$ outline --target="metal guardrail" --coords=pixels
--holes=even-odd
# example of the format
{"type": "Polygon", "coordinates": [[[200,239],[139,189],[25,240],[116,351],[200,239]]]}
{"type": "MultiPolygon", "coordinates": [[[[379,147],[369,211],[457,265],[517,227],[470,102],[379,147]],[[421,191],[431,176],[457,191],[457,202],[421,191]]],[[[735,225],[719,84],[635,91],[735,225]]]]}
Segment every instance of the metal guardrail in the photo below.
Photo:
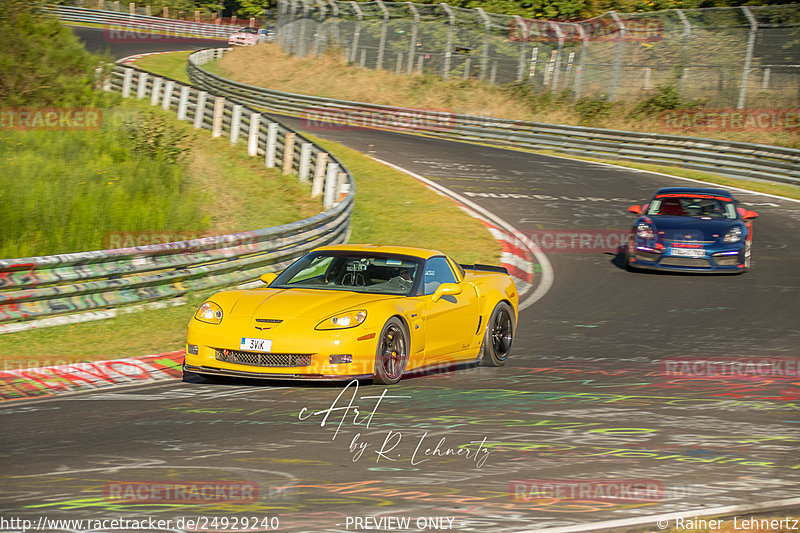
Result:
{"type": "Polygon", "coordinates": [[[201,51],[190,54],[187,66],[189,77],[197,86],[262,110],[304,118],[310,127],[341,124],[389,129],[453,139],[483,142],[533,150],[550,150],[571,155],[669,165],[715,173],[727,176],[752,178],[800,184],[800,150],[774,146],[721,140],[639,132],[598,129],[411,109],[301,95],[272,90],[226,79],[201,67],[209,58],[201,51]]]}
{"type": "Polygon", "coordinates": [[[59,17],[62,21],[71,22],[100,24],[109,27],[107,31],[109,39],[128,40],[135,40],[138,36],[138,32],[142,31],[163,33],[173,38],[190,37],[227,39],[229,35],[240,29],[242,25],[230,25],[195,22],[136,14],[128,14],[121,12],[92,9],[70,6],[42,6],[45,12],[59,17]]]}
{"type": "MultiPolygon", "coordinates": [[[[214,136],[228,135],[232,143],[245,139],[250,156],[262,156],[266,167],[282,167],[283,172],[297,174],[300,181],[310,184],[312,195],[322,195],[326,211],[307,219],[275,227],[201,239],[120,249],[92,251],[37,257],[0,260],[0,333],[26,329],[29,321],[57,315],[104,309],[171,298],[194,290],[241,284],[255,280],[266,271],[278,270],[315,247],[347,241],[356,188],[352,176],[334,157],[293,131],[251,109],[167,78],[158,77],[137,68],[117,66],[105,83],[105,89],[127,97],[150,98],[150,104],[177,111],[178,120],[192,120],[195,128],[211,129],[214,136]]],[[[215,50],[206,50],[205,54],[214,58],[215,50]]]]}

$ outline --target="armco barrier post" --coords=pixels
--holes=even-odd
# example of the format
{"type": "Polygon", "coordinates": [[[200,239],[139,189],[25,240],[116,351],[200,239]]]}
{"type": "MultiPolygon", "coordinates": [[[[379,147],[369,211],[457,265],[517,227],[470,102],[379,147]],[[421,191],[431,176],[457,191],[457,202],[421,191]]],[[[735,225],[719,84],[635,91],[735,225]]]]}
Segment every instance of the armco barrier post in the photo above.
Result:
{"type": "Polygon", "coordinates": [[[169,110],[171,106],[172,94],[175,86],[175,82],[171,80],[168,80],[165,85],[164,92],[162,100],[162,108],[165,110],[169,110]]]}
{"type": "Polygon", "coordinates": [[[135,15],[136,13],[136,5],[134,2],[130,2],[129,5],[129,14],[131,15],[135,15]]]}
{"type": "Polygon", "coordinates": [[[156,106],[159,102],[160,90],[163,79],[159,77],[154,77],[150,103],[152,106],[156,106]]]}
{"type": "Polygon", "coordinates": [[[317,153],[315,170],[313,179],[311,196],[314,197],[321,195],[323,191],[327,161],[329,156],[324,152],[317,153]]]}
{"type": "Polygon", "coordinates": [[[324,188],[323,205],[324,209],[329,209],[334,205],[336,196],[339,167],[337,163],[330,162],[327,166],[327,170],[325,179],[324,188]]]}
{"type": "Polygon", "coordinates": [[[251,113],[250,120],[248,138],[248,154],[252,157],[256,156],[258,152],[258,148],[260,125],[261,114],[257,113],[251,113]]]}
{"type": "Polygon", "coordinates": [[[294,155],[295,133],[293,132],[286,133],[284,144],[284,152],[282,172],[284,175],[292,173],[294,155]]]}
{"type": "Polygon", "coordinates": [[[278,124],[274,122],[270,122],[268,126],[266,151],[265,156],[265,166],[269,168],[275,167],[275,160],[277,144],[278,124]]]}
{"type": "Polygon", "coordinates": [[[301,145],[300,159],[299,163],[298,176],[299,181],[304,183],[308,181],[310,170],[310,163],[312,147],[311,143],[306,142],[301,145]]]}
{"type": "Polygon", "coordinates": [[[189,101],[190,87],[181,85],[177,117],[178,120],[186,120],[187,116],[188,103],[189,101]]]}
{"type": "Polygon", "coordinates": [[[193,125],[194,129],[200,129],[203,125],[203,117],[204,119],[206,101],[208,93],[205,91],[200,91],[198,94],[195,109],[193,125]]]}
{"type": "Polygon", "coordinates": [[[147,86],[148,74],[140,71],[138,74],[137,99],[141,99],[145,97],[146,93],[147,86]]]}
{"type": "Polygon", "coordinates": [[[243,105],[239,104],[234,104],[232,110],[231,124],[230,137],[230,141],[232,145],[237,143],[241,127],[241,118],[243,105]]]}
{"type": "Polygon", "coordinates": [[[216,96],[214,101],[214,105],[212,127],[212,137],[220,137],[222,133],[223,119],[225,103],[225,97],[216,96]]]}
{"type": "Polygon", "coordinates": [[[124,72],[123,78],[122,91],[122,96],[126,98],[130,96],[131,83],[134,70],[130,68],[126,68],[124,72]]]}

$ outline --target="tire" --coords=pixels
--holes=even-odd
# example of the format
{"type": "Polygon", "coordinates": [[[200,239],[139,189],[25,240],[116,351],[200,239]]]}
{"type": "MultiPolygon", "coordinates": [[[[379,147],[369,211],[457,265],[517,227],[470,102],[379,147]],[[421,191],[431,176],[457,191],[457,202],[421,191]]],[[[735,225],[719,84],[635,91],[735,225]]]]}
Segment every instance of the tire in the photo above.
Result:
{"type": "Polygon", "coordinates": [[[640,270],[633,266],[629,259],[631,259],[630,254],[630,244],[626,244],[625,247],[624,261],[626,270],[629,272],[636,272],[640,270]]]}
{"type": "Polygon", "coordinates": [[[515,326],[515,321],[513,311],[509,304],[505,302],[499,302],[495,307],[490,316],[485,332],[481,350],[480,364],[483,366],[491,366],[498,367],[504,365],[509,354],[512,345],[515,326]]]}
{"type": "Polygon", "coordinates": [[[392,317],[385,324],[380,335],[376,355],[373,383],[387,385],[397,383],[405,372],[409,357],[410,344],[407,332],[401,320],[396,317],[392,317]]]}

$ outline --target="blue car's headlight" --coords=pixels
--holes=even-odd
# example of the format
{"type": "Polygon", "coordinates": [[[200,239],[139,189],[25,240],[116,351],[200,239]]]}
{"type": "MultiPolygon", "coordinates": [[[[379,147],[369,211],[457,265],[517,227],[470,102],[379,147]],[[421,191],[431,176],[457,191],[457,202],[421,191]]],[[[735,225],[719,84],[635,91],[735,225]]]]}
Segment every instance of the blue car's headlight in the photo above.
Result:
{"type": "Polygon", "coordinates": [[[642,239],[651,240],[655,238],[654,229],[650,224],[643,222],[639,222],[636,227],[636,236],[642,239]]]}
{"type": "Polygon", "coordinates": [[[212,324],[220,324],[223,316],[222,308],[217,304],[208,300],[199,307],[194,316],[196,320],[212,324]]]}
{"type": "Polygon", "coordinates": [[[320,330],[343,329],[355,327],[361,324],[366,318],[367,314],[366,310],[352,310],[329,317],[318,324],[315,329],[320,330]]]}
{"type": "Polygon", "coordinates": [[[731,227],[722,239],[723,243],[735,243],[740,241],[743,233],[741,227],[737,226],[733,226],[735,227],[731,227]]]}

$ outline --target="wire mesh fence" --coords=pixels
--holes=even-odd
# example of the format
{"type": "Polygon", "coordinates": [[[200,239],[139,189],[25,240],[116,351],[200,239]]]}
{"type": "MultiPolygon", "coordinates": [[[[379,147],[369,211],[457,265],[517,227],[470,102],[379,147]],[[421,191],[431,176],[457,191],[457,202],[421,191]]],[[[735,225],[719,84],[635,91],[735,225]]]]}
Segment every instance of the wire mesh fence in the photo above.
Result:
{"type": "Polygon", "coordinates": [[[615,100],[639,99],[653,93],[657,87],[674,86],[681,98],[719,107],[786,107],[800,104],[800,4],[722,8],[670,10],[647,13],[610,13],[582,22],[557,22],[488,13],[481,9],[465,9],[442,4],[417,4],[409,2],[361,2],[334,0],[278,0],[278,39],[285,51],[301,56],[320,55],[331,49],[341,49],[351,63],[373,69],[382,69],[404,74],[421,73],[434,74],[444,78],[473,78],[497,84],[526,83],[540,91],[570,91],[576,99],[585,96],[615,100]]]}

